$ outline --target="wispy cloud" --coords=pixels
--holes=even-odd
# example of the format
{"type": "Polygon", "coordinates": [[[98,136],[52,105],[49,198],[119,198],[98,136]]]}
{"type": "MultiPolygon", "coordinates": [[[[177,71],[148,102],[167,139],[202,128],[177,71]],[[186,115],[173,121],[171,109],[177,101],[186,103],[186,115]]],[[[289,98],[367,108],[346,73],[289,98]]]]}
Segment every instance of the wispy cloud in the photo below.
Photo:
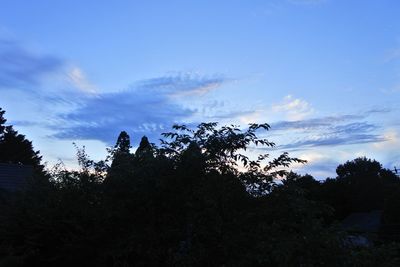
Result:
{"type": "Polygon", "coordinates": [[[60,116],[61,122],[55,126],[59,132],[55,136],[62,139],[96,139],[109,143],[113,142],[119,131],[126,130],[135,135],[141,135],[146,134],[158,138],[160,132],[166,131],[173,124],[189,117],[196,113],[196,109],[186,108],[179,104],[172,96],[181,93],[193,93],[202,92],[211,86],[216,87],[222,85],[226,79],[219,77],[205,77],[197,75],[178,75],[176,76],[168,76],[144,80],[133,84],[130,89],[118,92],[98,94],[94,96],[87,96],[80,99],[81,103],[79,107],[73,111],[60,116]]]}
{"type": "Polygon", "coordinates": [[[238,118],[239,120],[245,122],[246,124],[248,119],[249,121],[253,122],[257,120],[251,120],[248,118],[255,116],[254,114],[257,113],[256,111],[246,110],[242,111],[240,111],[224,112],[216,113],[211,116],[205,116],[206,119],[211,119],[212,121],[227,120],[231,120],[235,118],[238,118]]]}
{"type": "MultiPolygon", "coordinates": [[[[314,129],[314,133],[310,135],[305,135],[298,140],[285,145],[280,146],[281,149],[303,149],[312,147],[327,146],[350,145],[354,144],[375,143],[386,141],[388,139],[375,131],[380,128],[377,125],[365,122],[355,122],[339,125],[335,125],[331,121],[330,124],[325,124],[323,129],[314,129]]],[[[317,127],[321,127],[320,123],[317,127]]],[[[307,129],[306,127],[301,129],[307,129]]]]}
{"type": "Polygon", "coordinates": [[[366,117],[362,115],[355,115],[348,114],[344,115],[328,116],[323,117],[303,120],[291,121],[282,121],[271,124],[273,130],[278,130],[283,131],[296,129],[301,130],[314,130],[329,127],[335,124],[351,120],[358,120],[366,117]]]}
{"type": "Polygon", "coordinates": [[[365,115],[380,114],[388,113],[392,111],[392,109],[387,107],[375,107],[370,109],[365,112],[365,115]]]}
{"type": "Polygon", "coordinates": [[[310,115],[314,112],[314,110],[308,102],[304,100],[299,98],[295,98],[291,95],[287,95],[283,100],[281,103],[275,104],[271,107],[274,112],[281,112],[285,113],[287,118],[290,120],[300,120],[310,115]]]}
{"type": "MultiPolygon", "coordinates": [[[[330,129],[335,126],[340,127],[340,123],[347,123],[350,121],[355,121],[359,122],[365,119],[371,115],[379,115],[388,113],[393,110],[389,108],[386,107],[382,108],[373,108],[354,114],[344,114],[320,117],[308,119],[289,121],[279,121],[271,124],[273,131],[300,130],[305,130],[303,131],[313,130],[330,129]]],[[[356,123],[348,124],[349,125],[356,125],[356,123]]],[[[374,125],[368,124],[371,128],[374,125]]]]}
{"type": "Polygon", "coordinates": [[[226,83],[228,79],[219,75],[208,76],[204,76],[194,73],[177,73],[175,74],[161,77],[153,78],[141,81],[134,84],[133,87],[151,90],[155,90],[160,93],[171,96],[182,95],[194,95],[199,94],[201,95],[209,92],[214,89],[218,88],[222,83],[226,83]]]}
{"type": "Polygon", "coordinates": [[[389,140],[382,132],[382,126],[377,123],[375,119],[369,118],[373,116],[385,115],[393,110],[389,108],[372,108],[353,114],[341,114],[294,121],[279,121],[271,124],[272,131],[277,133],[275,135],[284,139],[283,144],[278,147],[279,149],[298,150],[306,150],[312,147],[348,145],[371,143],[378,144],[389,140]]]}
{"type": "Polygon", "coordinates": [[[383,136],[387,141],[388,142],[380,143],[374,143],[373,146],[375,149],[383,151],[389,151],[392,149],[396,149],[396,150],[400,149],[400,140],[398,132],[394,129],[389,129],[384,132],[383,136]]]}
{"type": "Polygon", "coordinates": [[[89,81],[83,71],[78,67],[74,67],[69,70],[67,74],[68,80],[74,87],[86,93],[90,93],[93,94],[97,92],[97,88],[94,84],[89,81]]]}
{"type": "MultiPolygon", "coordinates": [[[[187,108],[182,105],[181,98],[203,95],[217,88],[230,80],[220,75],[207,76],[194,73],[177,73],[139,81],[135,83],[125,90],[109,93],[103,93],[94,83],[89,80],[82,69],[77,66],[69,67],[66,62],[57,57],[33,53],[15,41],[0,38],[0,89],[18,89],[26,95],[31,96],[38,105],[34,108],[41,109],[43,120],[34,122],[25,119],[17,122],[21,125],[40,125],[40,127],[50,128],[56,138],[61,139],[70,139],[99,140],[111,144],[121,130],[127,130],[134,134],[140,135],[145,134],[159,138],[159,133],[167,131],[172,124],[190,117],[198,111],[193,107],[187,108]],[[46,82],[56,81],[59,90],[48,89],[46,82]],[[79,90],[71,90],[72,87],[79,90]],[[52,79],[43,79],[48,77],[52,79]]],[[[12,94],[11,90],[6,91],[12,94]]]]}
{"type": "Polygon", "coordinates": [[[40,55],[27,50],[15,41],[10,40],[0,39],[0,88],[13,89],[17,88],[29,90],[33,86],[39,84],[44,75],[59,71],[63,65],[63,61],[56,57],[48,55],[40,55]]]}
{"type": "Polygon", "coordinates": [[[314,147],[327,146],[350,145],[356,144],[373,143],[385,141],[387,140],[383,137],[376,134],[366,134],[362,133],[360,134],[353,134],[345,136],[331,135],[327,135],[319,136],[312,138],[306,139],[296,142],[289,144],[283,145],[278,148],[285,149],[301,149],[314,147]]]}

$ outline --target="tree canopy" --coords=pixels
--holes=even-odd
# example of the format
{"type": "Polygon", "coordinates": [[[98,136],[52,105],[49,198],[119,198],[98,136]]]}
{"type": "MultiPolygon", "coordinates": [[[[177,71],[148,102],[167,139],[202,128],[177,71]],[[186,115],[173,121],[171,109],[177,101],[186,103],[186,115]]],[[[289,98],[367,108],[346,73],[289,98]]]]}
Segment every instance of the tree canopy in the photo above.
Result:
{"type": "Polygon", "coordinates": [[[5,111],[0,108],[0,162],[5,163],[10,163],[30,165],[37,167],[39,167],[41,162],[41,157],[38,151],[34,151],[33,147],[32,142],[26,139],[24,135],[20,134],[10,125],[4,124],[8,121],[4,117],[5,111]]]}
{"type": "Polygon", "coordinates": [[[97,162],[90,159],[84,148],[77,147],[77,156],[80,170],[66,170],[61,164],[42,174],[42,180],[36,179],[26,190],[9,197],[0,195],[0,266],[372,266],[400,266],[399,241],[385,230],[380,241],[369,247],[347,245],[348,235],[340,227],[340,219],[351,213],[379,208],[384,210],[384,227],[393,227],[399,220],[397,198],[400,186],[399,178],[372,159],[358,158],[338,166],[336,178],[318,182],[310,175],[301,175],[290,171],[290,163],[306,163],[285,153],[272,158],[266,153],[253,158],[245,152],[251,147],[270,149],[276,144],[258,136],[269,129],[269,124],[251,124],[244,128],[233,125],[220,126],[216,123],[202,123],[195,129],[182,125],[174,125],[172,131],[164,134],[159,147],[152,143],[144,136],[135,150],[131,146],[131,139],[127,132],[121,132],[107,159],[97,162]]]}

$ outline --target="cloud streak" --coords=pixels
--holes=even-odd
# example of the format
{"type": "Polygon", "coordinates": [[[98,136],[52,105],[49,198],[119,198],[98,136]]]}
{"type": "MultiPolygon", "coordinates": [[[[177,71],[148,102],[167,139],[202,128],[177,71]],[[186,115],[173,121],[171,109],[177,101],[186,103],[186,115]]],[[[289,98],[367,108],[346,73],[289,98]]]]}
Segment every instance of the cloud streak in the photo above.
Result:
{"type": "Polygon", "coordinates": [[[57,57],[46,55],[39,55],[31,52],[25,49],[15,41],[0,39],[0,89],[14,89],[16,88],[28,90],[34,85],[38,85],[43,77],[48,74],[56,72],[63,66],[63,61],[57,57]]]}
{"type": "Polygon", "coordinates": [[[328,121],[324,122],[317,119],[304,122],[296,122],[295,126],[305,131],[308,130],[312,130],[313,134],[305,134],[297,141],[286,144],[278,147],[281,149],[287,149],[294,150],[305,149],[313,147],[328,146],[349,145],[371,143],[377,143],[387,141],[385,137],[377,133],[379,126],[365,122],[354,122],[343,124],[335,125],[336,122],[346,119],[355,119],[359,116],[354,115],[353,117],[347,115],[344,117],[336,117],[337,121],[328,121]]]}
{"type": "Polygon", "coordinates": [[[373,143],[386,141],[385,137],[375,134],[354,134],[346,136],[338,136],[334,135],[328,136],[320,136],[315,138],[302,140],[300,141],[285,145],[278,147],[281,149],[301,149],[314,147],[327,146],[349,145],[369,143],[373,143]]]}
{"type": "Polygon", "coordinates": [[[329,127],[335,124],[340,123],[351,120],[360,120],[366,117],[362,115],[338,115],[336,116],[329,116],[317,118],[303,120],[289,121],[281,121],[271,124],[273,130],[281,131],[294,130],[314,130],[329,127]]]}
{"type": "Polygon", "coordinates": [[[136,136],[137,139],[144,134],[154,138],[159,138],[160,133],[169,129],[172,124],[191,117],[197,110],[183,107],[175,100],[173,96],[180,95],[203,93],[222,85],[226,80],[220,77],[205,77],[197,75],[178,74],[177,76],[172,76],[160,77],[137,82],[130,89],[118,92],[98,94],[93,96],[86,96],[80,99],[80,104],[78,108],[71,112],[60,116],[61,123],[56,126],[58,133],[54,136],[61,139],[97,139],[109,144],[115,141],[115,138],[121,130],[126,130],[136,136]]]}
{"type": "Polygon", "coordinates": [[[179,73],[177,74],[154,78],[141,81],[133,85],[133,87],[140,88],[144,90],[150,90],[154,91],[171,96],[205,94],[212,90],[217,88],[229,80],[219,75],[209,76],[202,76],[198,74],[188,73],[179,73]]]}

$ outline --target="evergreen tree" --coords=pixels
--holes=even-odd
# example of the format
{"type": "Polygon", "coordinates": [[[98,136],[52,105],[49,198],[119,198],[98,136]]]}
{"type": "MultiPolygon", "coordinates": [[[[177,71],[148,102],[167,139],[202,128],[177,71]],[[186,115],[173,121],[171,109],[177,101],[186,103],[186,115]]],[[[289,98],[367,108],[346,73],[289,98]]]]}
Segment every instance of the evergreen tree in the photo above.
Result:
{"type": "Polygon", "coordinates": [[[0,106],[0,135],[2,135],[4,131],[5,127],[4,125],[6,121],[6,119],[4,117],[5,112],[0,106]]]}
{"type": "Polygon", "coordinates": [[[132,155],[130,153],[131,144],[130,143],[130,136],[124,131],[122,131],[119,135],[116,143],[113,150],[111,152],[112,159],[112,163],[111,168],[113,168],[122,164],[123,165],[128,162],[132,155]]]}
{"type": "Polygon", "coordinates": [[[116,145],[114,146],[114,150],[115,148],[117,152],[122,153],[129,153],[129,151],[131,147],[130,140],[130,136],[124,131],[122,131],[119,135],[117,139],[116,145]]]}
{"type": "Polygon", "coordinates": [[[131,145],[130,142],[130,137],[127,132],[123,131],[119,134],[116,144],[113,149],[109,150],[112,161],[111,166],[108,172],[107,178],[114,177],[118,179],[122,179],[126,180],[126,176],[132,172],[132,166],[133,156],[130,152],[131,145]]]}
{"type": "Polygon", "coordinates": [[[141,140],[138,148],[135,153],[135,156],[137,160],[141,161],[147,159],[153,158],[154,156],[154,149],[152,145],[146,136],[143,136],[141,140]]]}
{"type": "Polygon", "coordinates": [[[5,111],[0,108],[0,162],[5,163],[10,163],[30,165],[37,167],[40,167],[41,157],[39,154],[39,151],[34,151],[33,147],[32,142],[26,139],[24,135],[20,134],[11,126],[6,126],[5,124],[7,120],[4,117],[5,111]]]}

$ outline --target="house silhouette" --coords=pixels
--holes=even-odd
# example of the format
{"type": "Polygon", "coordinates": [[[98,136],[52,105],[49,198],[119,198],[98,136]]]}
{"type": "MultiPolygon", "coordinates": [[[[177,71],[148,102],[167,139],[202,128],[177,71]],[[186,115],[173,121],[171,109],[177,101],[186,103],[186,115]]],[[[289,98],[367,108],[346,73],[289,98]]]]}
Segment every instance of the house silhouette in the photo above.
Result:
{"type": "Polygon", "coordinates": [[[12,192],[24,190],[27,184],[28,179],[33,176],[33,167],[28,165],[16,164],[0,163],[0,190],[3,191],[12,192]]]}

